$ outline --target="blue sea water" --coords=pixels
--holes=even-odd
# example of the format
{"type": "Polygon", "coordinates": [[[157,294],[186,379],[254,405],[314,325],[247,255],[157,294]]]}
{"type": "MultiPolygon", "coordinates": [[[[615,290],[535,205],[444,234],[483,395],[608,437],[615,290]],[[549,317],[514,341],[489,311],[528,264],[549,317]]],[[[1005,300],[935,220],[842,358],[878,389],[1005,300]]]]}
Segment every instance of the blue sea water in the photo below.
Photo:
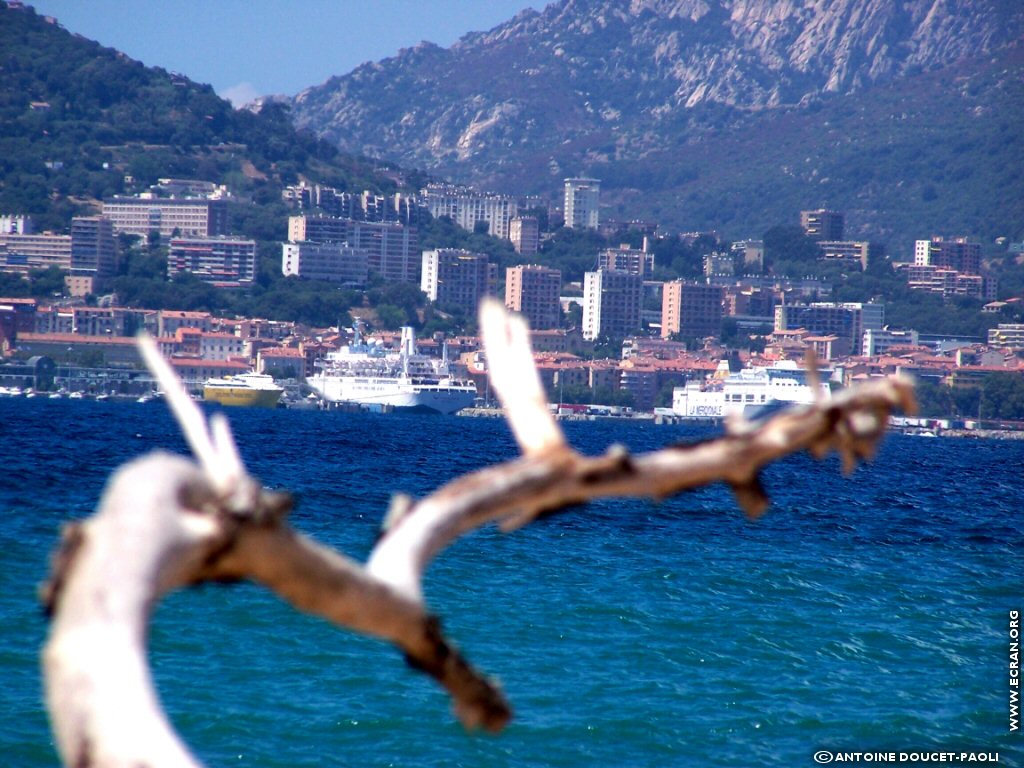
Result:
{"type": "MultiPolygon", "coordinates": [[[[817,751],[998,751],[1000,765],[1022,765],[1023,737],[1009,730],[1009,611],[1024,609],[1022,582],[1024,442],[917,438],[891,434],[874,462],[844,478],[834,457],[819,463],[802,454],[773,465],[764,477],[774,505],[760,522],[747,522],[723,486],[714,486],[659,503],[611,500],[559,515],[509,535],[487,528],[460,540],[433,564],[426,583],[428,602],[472,662],[500,678],[516,712],[503,734],[466,733],[451,715],[448,699],[432,681],[406,667],[394,648],[298,614],[255,585],[207,586],[171,595],[157,610],[150,635],[151,659],[164,704],[189,745],[209,766],[810,766],[817,751]]],[[[29,767],[57,764],[41,699],[38,655],[47,629],[35,596],[62,521],[89,516],[113,468],[156,447],[185,454],[184,442],[163,405],[0,399],[0,683],[0,766],[29,767]]],[[[515,455],[514,442],[501,420],[236,409],[229,413],[245,462],[266,485],[295,492],[294,527],[362,561],[369,552],[392,491],[424,495],[453,477],[515,455]]],[[[637,452],[707,434],[707,430],[610,421],[564,425],[573,445],[596,454],[615,441],[637,452]]]]}

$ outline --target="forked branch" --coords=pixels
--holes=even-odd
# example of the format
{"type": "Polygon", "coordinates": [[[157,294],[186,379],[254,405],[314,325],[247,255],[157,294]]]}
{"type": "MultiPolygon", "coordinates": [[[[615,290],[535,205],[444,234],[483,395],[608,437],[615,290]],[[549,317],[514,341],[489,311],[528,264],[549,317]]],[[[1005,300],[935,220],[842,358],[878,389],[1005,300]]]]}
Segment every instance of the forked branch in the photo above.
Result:
{"type": "Polygon", "coordinates": [[[71,528],[58,555],[44,596],[54,618],[44,655],[47,701],[61,757],[67,766],[197,766],[160,709],[145,659],[146,628],[153,605],[165,592],[193,582],[249,579],[267,586],[298,609],[318,615],[338,625],[392,641],[413,665],[437,679],[452,696],[457,715],[466,726],[499,730],[511,715],[499,687],[469,665],[442,634],[422,595],[422,574],[432,558],[458,536],[492,521],[510,530],[544,515],[599,497],[622,496],[660,498],[716,481],[728,483],[749,515],[760,514],[768,502],[757,479],[763,466],[789,453],[807,449],[817,456],[838,450],[847,469],[873,453],[893,410],[913,410],[912,387],[903,379],[887,379],[844,392],[831,401],[781,414],[760,424],[741,424],[721,439],[634,456],[618,446],[599,457],[584,457],[570,448],[548,408],[530,353],[525,325],[493,301],[482,307],[481,322],[493,383],[524,456],[459,478],[419,501],[397,496],[385,523],[385,531],[365,567],[302,536],[287,525],[288,498],[262,489],[241,463],[225,419],[215,416],[209,425],[151,345],[141,341],[149,365],[160,380],[199,464],[158,452],[129,463],[112,477],[94,517],[71,528]]]}

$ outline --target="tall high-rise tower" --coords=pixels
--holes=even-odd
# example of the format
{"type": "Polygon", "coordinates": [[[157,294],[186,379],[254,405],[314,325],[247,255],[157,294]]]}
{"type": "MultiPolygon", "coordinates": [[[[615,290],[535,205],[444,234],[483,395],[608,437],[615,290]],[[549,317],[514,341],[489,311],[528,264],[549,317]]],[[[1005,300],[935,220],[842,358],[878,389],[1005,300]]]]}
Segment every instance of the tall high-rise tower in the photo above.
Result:
{"type": "Polygon", "coordinates": [[[564,195],[564,223],[566,228],[597,229],[599,221],[598,216],[600,189],[600,180],[591,178],[566,178],[565,182],[564,195]]]}

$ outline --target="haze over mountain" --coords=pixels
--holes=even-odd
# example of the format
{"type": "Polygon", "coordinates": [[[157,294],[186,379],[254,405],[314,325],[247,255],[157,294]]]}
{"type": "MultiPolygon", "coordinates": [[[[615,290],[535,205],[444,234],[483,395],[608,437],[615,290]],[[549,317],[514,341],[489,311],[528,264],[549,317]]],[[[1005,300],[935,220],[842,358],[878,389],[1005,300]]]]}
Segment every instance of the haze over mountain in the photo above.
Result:
{"type": "Polygon", "coordinates": [[[847,210],[854,235],[904,238],[911,227],[988,236],[1019,234],[1022,224],[1022,39],[1024,4],[1005,0],[564,0],[539,12],[527,11],[489,32],[469,34],[447,50],[426,43],[299,93],[291,102],[295,122],[353,152],[388,158],[450,178],[514,192],[555,192],[566,175],[592,174],[602,179],[610,215],[649,217],[684,228],[716,227],[737,236],[756,234],[762,226],[792,217],[794,209],[827,205],[847,210]]]}

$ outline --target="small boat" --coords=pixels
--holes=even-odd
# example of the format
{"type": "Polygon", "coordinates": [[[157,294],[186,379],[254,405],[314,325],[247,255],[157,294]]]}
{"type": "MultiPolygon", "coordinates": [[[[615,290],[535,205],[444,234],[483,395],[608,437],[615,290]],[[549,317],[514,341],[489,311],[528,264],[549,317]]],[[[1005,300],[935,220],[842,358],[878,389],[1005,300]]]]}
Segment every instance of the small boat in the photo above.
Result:
{"type": "Polygon", "coordinates": [[[249,372],[233,376],[210,379],[204,384],[203,399],[209,402],[215,402],[227,406],[241,406],[275,408],[285,389],[276,384],[270,375],[249,372]]]}

